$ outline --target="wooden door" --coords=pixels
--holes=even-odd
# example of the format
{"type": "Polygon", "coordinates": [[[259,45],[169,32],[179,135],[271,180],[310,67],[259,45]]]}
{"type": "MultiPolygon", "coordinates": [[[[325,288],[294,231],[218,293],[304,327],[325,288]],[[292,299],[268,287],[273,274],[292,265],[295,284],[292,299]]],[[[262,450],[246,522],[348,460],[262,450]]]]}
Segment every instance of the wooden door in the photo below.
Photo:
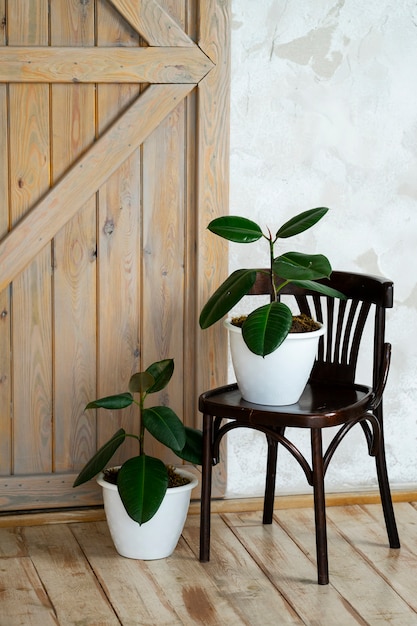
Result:
{"type": "MultiPolygon", "coordinates": [[[[121,426],[130,431],[138,426],[135,411],[84,413],[85,403],[96,397],[125,390],[131,373],[167,356],[175,359],[175,376],[160,401],[171,404],[189,426],[198,424],[197,393],[226,379],[226,348],[222,329],[200,332],[196,321],[202,303],[227,270],[224,246],[205,237],[207,221],[228,209],[229,0],[0,0],[0,183],[0,511],[88,505],[101,501],[95,483],[73,490],[74,475],[96,449],[121,426]]],[[[150,442],[147,452],[160,454],[157,442],[150,442]]]]}

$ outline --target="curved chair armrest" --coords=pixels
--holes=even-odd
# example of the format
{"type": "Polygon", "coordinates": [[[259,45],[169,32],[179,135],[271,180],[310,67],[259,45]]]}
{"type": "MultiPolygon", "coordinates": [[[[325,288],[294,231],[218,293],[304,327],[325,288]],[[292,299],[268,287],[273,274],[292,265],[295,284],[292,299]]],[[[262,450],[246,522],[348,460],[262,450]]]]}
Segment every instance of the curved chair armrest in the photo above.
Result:
{"type": "Polygon", "coordinates": [[[381,369],[378,381],[374,391],[374,397],[371,406],[372,409],[376,409],[382,401],[382,396],[386,385],[391,359],[391,343],[385,343],[383,347],[382,362],[381,369]]]}

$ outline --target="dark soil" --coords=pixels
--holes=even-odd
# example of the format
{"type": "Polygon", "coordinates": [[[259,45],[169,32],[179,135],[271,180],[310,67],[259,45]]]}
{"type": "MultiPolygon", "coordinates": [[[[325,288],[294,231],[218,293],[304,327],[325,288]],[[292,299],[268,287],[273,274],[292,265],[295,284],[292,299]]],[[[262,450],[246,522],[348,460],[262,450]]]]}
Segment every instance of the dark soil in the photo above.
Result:
{"type": "MultiPolygon", "coordinates": [[[[291,325],[290,333],[298,333],[311,332],[320,329],[320,324],[305,314],[301,314],[299,315],[293,316],[292,327],[291,325]]],[[[247,316],[233,317],[230,323],[241,328],[247,316]]]]}
{"type": "MultiPolygon", "coordinates": [[[[182,476],[175,472],[175,468],[172,466],[167,466],[168,476],[168,488],[181,486],[190,483],[189,479],[182,476]]],[[[103,471],[104,479],[108,482],[112,484],[117,485],[118,468],[108,468],[103,471]]]]}
{"type": "Polygon", "coordinates": [[[292,325],[290,331],[292,333],[298,333],[311,332],[319,329],[321,326],[318,322],[314,320],[305,314],[302,314],[297,316],[293,316],[292,325]]]}

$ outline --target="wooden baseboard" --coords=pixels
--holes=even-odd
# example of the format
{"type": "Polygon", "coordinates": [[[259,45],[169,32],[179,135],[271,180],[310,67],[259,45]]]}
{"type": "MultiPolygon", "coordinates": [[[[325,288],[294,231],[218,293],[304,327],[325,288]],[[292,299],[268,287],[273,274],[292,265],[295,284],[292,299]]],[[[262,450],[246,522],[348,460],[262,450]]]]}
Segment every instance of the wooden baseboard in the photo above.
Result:
{"type": "MultiPolygon", "coordinates": [[[[0,528],[83,522],[95,522],[105,520],[105,515],[102,507],[92,507],[80,509],[68,510],[69,509],[35,512],[0,515],[0,528]]],[[[234,499],[212,499],[212,513],[232,513],[263,510],[263,498],[236,498],[234,499]]],[[[326,506],[342,506],[380,503],[380,497],[378,491],[365,491],[361,492],[330,493],[326,495],[326,506]]],[[[296,495],[278,496],[275,500],[275,509],[306,508],[313,506],[313,496],[307,495],[296,495]]],[[[392,498],[394,502],[417,502],[417,490],[399,490],[392,490],[392,498]]],[[[198,515],[200,511],[200,500],[193,500],[190,505],[189,514],[198,515]]]]}
{"type": "MultiPolygon", "coordinates": [[[[343,506],[363,504],[374,504],[380,502],[380,496],[378,491],[364,491],[362,492],[352,492],[334,493],[326,494],[326,506],[343,506]]],[[[263,498],[258,498],[239,498],[231,499],[213,500],[211,508],[213,513],[231,513],[263,510],[263,498]]],[[[313,496],[308,494],[302,494],[300,495],[294,495],[278,496],[275,498],[274,509],[278,510],[296,508],[308,508],[313,506],[313,496]]],[[[392,502],[417,502],[417,490],[392,490],[392,502]]],[[[198,514],[200,510],[200,501],[191,502],[190,509],[190,514],[198,514]]]]}

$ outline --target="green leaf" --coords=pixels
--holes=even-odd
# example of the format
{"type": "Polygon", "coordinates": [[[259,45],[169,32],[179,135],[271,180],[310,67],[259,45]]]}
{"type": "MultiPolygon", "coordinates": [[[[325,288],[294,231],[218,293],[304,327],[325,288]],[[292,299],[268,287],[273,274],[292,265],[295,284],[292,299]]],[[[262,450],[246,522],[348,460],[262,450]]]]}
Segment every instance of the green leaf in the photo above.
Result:
{"type": "Polygon", "coordinates": [[[182,459],[191,463],[195,465],[202,465],[202,448],[203,436],[200,430],[188,427],[184,427],[186,436],[186,443],[182,450],[176,451],[176,455],[182,459]]]}
{"type": "Polygon", "coordinates": [[[332,270],[329,261],[325,256],[320,254],[314,255],[308,255],[303,253],[293,252],[288,252],[276,258],[273,263],[273,270],[275,274],[284,279],[289,280],[314,280],[330,276],[332,270]]]}
{"type": "Polygon", "coordinates": [[[249,315],[242,326],[242,335],[245,342],[249,349],[254,353],[263,357],[275,351],[281,344],[287,336],[292,324],[292,314],[289,308],[284,304],[280,302],[274,302],[258,308],[249,315]]]}
{"type": "Polygon", "coordinates": [[[105,468],[111,458],[115,452],[124,441],[126,437],[125,429],[120,429],[114,434],[110,440],[103,445],[87,463],[81,471],[74,482],[73,487],[78,486],[88,481],[94,477],[104,468],[105,468]]]}
{"type": "Polygon", "coordinates": [[[168,485],[168,474],[165,464],[160,460],[150,456],[142,455],[130,459],[124,463],[119,472],[118,477],[118,490],[124,506],[128,514],[132,519],[140,524],[144,523],[150,520],[158,510],[165,495],[168,485]]]}
{"type": "Polygon", "coordinates": [[[276,238],[286,238],[291,237],[311,228],[314,225],[328,212],[328,208],[321,207],[319,208],[315,208],[301,213],[295,216],[284,224],[276,233],[276,238]]]}
{"type": "Polygon", "coordinates": [[[226,314],[248,293],[255,282],[257,271],[253,269],[241,269],[232,273],[212,295],[204,306],[200,314],[199,323],[201,328],[205,329],[212,325],[219,320],[226,314]]]}
{"type": "Polygon", "coordinates": [[[148,393],[154,393],[161,390],[166,387],[172,376],[174,371],[174,359],[164,359],[149,366],[146,371],[152,375],[154,379],[154,384],[148,389],[148,393]]]}
{"type": "Polygon", "coordinates": [[[129,382],[129,390],[133,393],[145,393],[149,394],[157,392],[166,387],[173,374],[174,368],[174,363],[173,359],[165,359],[152,364],[143,372],[133,374],[129,382]]]}
{"type": "Polygon", "coordinates": [[[210,231],[230,241],[238,243],[251,243],[258,240],[263,236],[261,228],[253,221],[243,217],[229,215],[214,219],[209,223],[208,228],[210,231]]]}
{"type": "Polygon", "coordinates": [[[133,397],[130,393],[126,392],[126,393],[119,394],[105,397],[91,402],[87,404],[86,409],[95,408],[102,408],[116,410],[121,409],[127,407],[131,405],[133,401],[133,397]]]}
{"type": "Polygon", "coordinates": [[[183,423],[181,421],[171,408],[164,406],[157,406],[150,408],[144,409],[142,413],[143,424],[148,431],[159,441],[171,449],[175,452],[182,450],[186,442],[186,437],[183,423]]]}
{"type": "Polygon", "coordinates": [[[146,371],[144,372],[139,372],[132,375],[129,382],[129,391],[132,393],[138,393],[142,394],[148,391],[149,388],[151,388],[155,381],[152,375],[146,371]]]}
{"type": "Polygon", "coordinates": [[[341,292],[325,285],[325,284],[312,281],[293,281],[293,284],[302,288],[309,290],[315,291],[330,297],[338,298],[342,300],[347,300],[346,296],[341,292]]]}

